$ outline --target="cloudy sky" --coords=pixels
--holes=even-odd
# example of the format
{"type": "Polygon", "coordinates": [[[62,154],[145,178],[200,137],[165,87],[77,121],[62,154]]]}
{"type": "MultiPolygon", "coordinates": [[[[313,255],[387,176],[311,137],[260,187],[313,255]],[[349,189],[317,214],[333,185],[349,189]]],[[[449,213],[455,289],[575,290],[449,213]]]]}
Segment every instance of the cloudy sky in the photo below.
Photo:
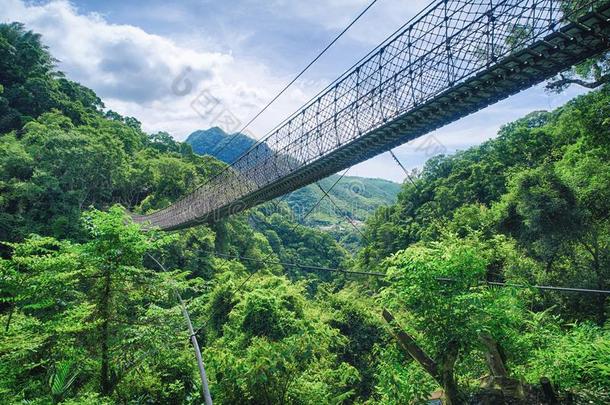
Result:
{"type": "MultiPolygon", "coordinates": [[[[120,113],[138,118],[147,132],[166,131],[183,141],[192,131],[217,125],[233,131],[253,116],[368,4],[370,0],[189,0],[171,2],[160,0],[134,1],[120,0],[44,1],[0,0],[0,22],[21,21],[30,29],[40,33],[68,77],[93,89],[104,101],[107,107],[120,113]]],[[[429,0],[379,0],[366,15],[316,64],[249,128],[254,137],[261,137],[428,4],[429,0]]],[[[394,149],[406,168],[420,167],[431,153],[464,149],[494,136],[500,126],[535,110],[547,110],[557,107],[578,93],[579,89],[571,89],[560,96],[548,94],[539,85],[437,131],[428,137],[394,149]]],[[[387,153],[352,168],[350,174],[402,181],[403,174],[387,153]]]]}

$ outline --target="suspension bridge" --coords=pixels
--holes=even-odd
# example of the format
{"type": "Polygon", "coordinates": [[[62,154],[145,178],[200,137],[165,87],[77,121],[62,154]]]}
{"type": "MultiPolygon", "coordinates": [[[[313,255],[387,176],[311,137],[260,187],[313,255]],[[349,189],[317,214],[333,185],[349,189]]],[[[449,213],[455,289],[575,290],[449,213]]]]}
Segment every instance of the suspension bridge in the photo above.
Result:
{"type": "Polygon", "coordinates": [[[145,216],[134,215],[134,221],[149,227],[173,230],[214,221],[286,194],[414,139],[552,77],[578,63],[610,49],[610,0],[587,1],[531,0],[440,0],[434,2],[300,109],[281,123],[263,139],[234,162],[191,193],[164,209],[145,216]],[[566,7],[580,3],[580,8],[566,7]]]}

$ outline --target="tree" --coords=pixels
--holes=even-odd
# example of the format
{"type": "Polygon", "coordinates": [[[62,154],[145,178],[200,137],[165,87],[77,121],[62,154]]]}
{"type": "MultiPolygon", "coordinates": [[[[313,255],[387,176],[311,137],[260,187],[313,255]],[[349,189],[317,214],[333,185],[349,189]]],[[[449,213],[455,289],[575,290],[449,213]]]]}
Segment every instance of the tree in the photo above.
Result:
{"type": "MultiPolygon", "coordinates": [[[[606,262],[610,259],[607,254],[609,225],[605,208],[598,206],[605,201],[590,197],[606,193],[608,183],[606,163],[581,149],[576,156],[573,150],[567,153],[560,165],[562,176],[558,175],[554,166],[548,165],[522,172],[514,181],[504,199],[504,217],[502,222],[504,229],[514,235],[526,250],[545,264],[547,279],[555,282],[570,281],[571,285],[588,286],[601,290],[605,288],[608,275],[606,262]]],[[[597,322],[601,325],[606,321],[606,298],[601,294],[595,298],[597,322]]],[[[583,314],[590,305],[591,300],[587,302],[574,303],[569,306],[578,307],[583,314]]]]}
{"type": "Polygon", "coordinates": [[[181,273],[157,273],[143,267],[143,254],[149,250],[159,251],[167,242],[167,238],[157,238],[154,233],[141,233],[138,227],[129,222],[122,208],[115,206],[106,213],[94,210],[86,213],[84,218],[87,240],[81,244],[61,242],[49,237],[32,236],[22,243],[10,243],[11,259],[0,261],[1,302],[9,308],[1,316],[5,339],[0,347],[0,392],[17,398],[30,399],[47,397],[59,401],[75,395],[81,390],[98,392],[103,396],[123,400],[143,395],[155,402],[181,402],[195,391],[192,357],[181,342],[175,338],[177,331],[184,331],[181,315],[174,298],[168,291],[187,289],[189,284],[181,273]],[[134,369],[151,376],[163,376],[158,378],[143,378],[129,375],[134,369]]]}
{"type": "Polygon", "coordinates": [[[385,347],[388,343],[388,336],[384,329],[380,319],[374,314],[375,302],[364,294],[364,292],[353,287],[347,286],[335,294],[330,294],[324,291],[320,293],[319,300],[328,304],[327,310],[331,315],[330,326],[338,330],[345,338],[347,342],[338,350],[339,359],[355,368],[358,372],[359,380],[353,387],[356,396],[363,399],[372,397],[374,390],[378,361],[375,350],[376,347],[385,347]]]}
{"type": "Polygon", "coordinates": [[[455,369],[459,358],[467,358],[479,345],[482,331],[501,342],[505,330],[510,328],[519,318],[521,308],[510,294],[492,290],[480,284],[485,277],[491,257],[484,245],[476,240],[459,239],[448,234],[443,240],[426,245],[415,245],[391,257],[384,263],[388,276],[389,285],[381,290],[382,304],[399,312],[401,322],[407,329],[414,356],[428,374],[444,389],[449,404],[463,403],[464,393],[457,384],[455,369]]]}
{"type": "Polygon", "coordinates": [[[79,246],[49,238],[33,235],[21,244],[10,244],[12,260],[0,260],[2,302],[9,305],[8,314],[3,314],[3,343],[0,351],[1,365],[0,369],[1,379],[0,392],[3,396],[12,394],[24,399],[42,396],[58,401],[70,394],[79,378],[92,372],[87,351],[76,345],[96,327],[87,321],[94,311],[93,305],[88,301],[85,293],[77,287],[87,281],[82,258],[79,254],[79,246]],[[50,377],[50,386],[45,382],[50,377]]]}
{"type": "MultiPolygon", "coordinates": [[[[342,346],[343,340],[338,331],[329,326],[320,310],[311,302],[306,301],[303,289],[290,283],[286,278],[260,274],[250,280],[242,297],[236,297],[227,314],[223,316],[222,335],[210,342],[204,354],[208,360],[213,398],[218,402],[235,404],[250,403],[267,404],[310,403],[319,401],[323,403],[339,403],[353,396],[350,387],[358,377],[354,368],[338,360],[330,348],[342,346]]],[[[226,276],[219,275],[217,289],[222,290],[227,283],[226,276]]]]}
{"type": "Polygon", "coordinates": [[[95,302],[95,318],[97,322],[100,347],[100,391],[102,395],[111,395],[117,383],[120,362],[112,358],[113,346],[117,343],[117,336],[121,334],[125,328],[124,323],[137,318],[138,314],[132,311],[132,306],[144,303],[143,292],[152,288],[158,276],[153,272],[143,269],[142,262],[144,253],[158,246],[159,241],[152,239],[153,235],[145,235],[140,232],[139,227],[133,224],[125,224],[126,220],[125,214],[121,207],[115,206],[106,213],[91,211],[84,217],[85,227],[91,240],[84,247],[84,254],[90,257],[89,270],[90,274],[96,281],[93,285],[93,302],[95,302]]]}

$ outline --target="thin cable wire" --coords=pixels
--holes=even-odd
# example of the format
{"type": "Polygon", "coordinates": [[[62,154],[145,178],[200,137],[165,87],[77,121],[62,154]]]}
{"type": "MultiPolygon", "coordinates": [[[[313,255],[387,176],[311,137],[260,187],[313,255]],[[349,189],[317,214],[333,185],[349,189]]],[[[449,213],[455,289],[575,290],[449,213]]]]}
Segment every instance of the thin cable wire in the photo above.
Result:
{"type": "Polygon", "coordinates": [[[393,151],[390,148],[389,152],[391,155],[393,159],[397,164],[403,171],[408,179],[416,189],[419,189],[417,185],[412,178],[412,177],[408,171],[403,165],[393,151]]]}
{"type": "MultiPolygon", "coordinates": [[[[319,266],[312,266],[276,261],[271,262],[267,260],[244,256],[223,254],[211,251],[205,251],[208,253],[219,257],[234,258],[240,260],[256,261],[263,264],[267,263],[278,264],[285,266],[324,271],[371,276],[381,278],[387,276],[384,273],[351,271],[337,268],[331,268],[319,266]]],[[[532,289],[547,290],[552,291],[610,295],[610,290],[602,290],[567,287],[562,287],[538,285],[530,285],[485,281],[481,281],[480,284],[507,288],[532,289]]],[[[158,352],[158,349],[153,349],[141,356],[125,369],[121,378],[125,375],[135,366],[140,363],[149,356],[158,352]]],[[[455,279],[447,278],[437,278],[437,281],[444,282],[455,282],[455,279]]],[[[196,336],[203,328],[205,324],[193,332],[196,336]]],[[[154,258],[152,259],[157,262],[154,258]]]]}
{"type": "Polygon", "coordinates": [[[408,21],[397,29],[384,41],[378,45],[357,61],[351,66],[346,71],[320,91],[299,109],[286,118],[269,131],[267,133],[264,137],[260,139],[254,144],[232,163],[227,165],[216,174],[194,188],[196,189],[192,192],[182,197],[173,203],[172,205],[183,199],[188,195],[210,183],[234,165],[233,164],[259,145],[264,142],[280,127],[297,114],[308,105],[312,103],[315,99],[341,80],[357,67],[360,64],[372,55],[379,49],[387,43],[398,34],[404,30],[411,23],[431,9],[435,2],[432,2],[419,12],[408,21]]]}
{"type": "Polygon", "coordinates": [[[273,260],[264,260],[252,257],[240,255],[231,255],[212,252],[208,252],[215,256],[225,258],[230,258],[234,259],[258,262],[262,264],[278,264],[287,267],[292,267],[307,270],[312,270],[317,271],[317,270],[329,272],[337,272],[345,274],[363,275],[367,276],[384,277],[385,273],[348,270],[337,268],[332,268],[323,266],[305,265],[297,263],[292,263],[273,260]]]}
{"type": "Polygon", "coordinates": [[[497,286],[513,288],[531,288],[535,289],[555,291],[568,292],[582,293],[595,294],[601,294],[610,295],[610,291],[608,290],[587,289],[583,288],[565,287],[550,286],[538,285],[531,285],[531,286],[520,284],[506,283],[486,281],[482,283],[493,286],[497,286]]]}
{"type": "Polygon", "coordinates": [[[356,225],[353,221],[348,215],[344,214],[340,208],[335,202],[332,198],[321,186],[317,181],[316,183],[315,183],[318,187],[335,207],[338,211],[351,225],[361,236],[366,242],[370,243],[370,241],[366,236],[356,225]]]}
{"type": "MultiPolygon", "coordinates": [[[[147,358],[152,355],[159,353],[159,348],[155,348],[147,351],[134,360],[123,369],[119,378],[121,380],[133,369],[140,364],[147,358]]],[[[161,270],[162,273],[167,273],[167,269],[153,256],[148,252],[146,252],[145,255],[152,259],[161,270]]],[[[182,304],[186,306],[182,300],[182,298],[179,292],[175,286],[171,286],[173,292],[182,304]]],[[[190,338],[197,333],[189,335],[189,340],[190,338]]]]}
{"type": "Polygon", "coordinates": [[[213,153],[218,154],[226,148],[230,144],[241,134],[262,114],[293,84],[316,62],[360,19],[378,0],[373,0],[370,4],[355,17],[332,41],[304,68],[272,99],[252,118],[237,132],[218,150],[213,153]]]}
{"type": "MultiPolygon", "coordinates": [[[[279,128],[295,116],[320,96],[343,79],[359,65],[372,56],[373,54],[399,34],[404,31],[407,27],[417,19],[423,16],[431,10],[436,3],[443,0],[437,0],[430,3],[423,9],[415,15],[386,38],[386,40],[372,49],[365,55],[349,67],[346,71],[320,91],[299,109],[287,117],[268,132],[264,137],[260,139],[254,144],[231,164],[225,166],[221,171],[199,185],[194,189],[197,190],[210,183],[219,176],[233,166],[233,164],[259,145],[264,142],[279,128]]],[[[181,200],[187,196],[183,196],[177,201],[181,200]]]]}
{"type": "MultiPolygon", "coordinates": [[[[398,35],[401,35],[413,25],[431,13],[441,4],[447,0],[436,0],[430,2],[427,6],[399,28],[384,41],[353,65],[340,76],[307,102],[302,108],[296,111],[279,124],[262,139],[258,141],[237,160],[240,160],[254,148],[258,145],[263,142],[276,131],[281,126],[294,117],[313,104],[320,95],[339,83],[356,70],[358,66],[371,60],[377,53],[381,49],[396,39],[398,35]]],[[[232,166],[227,166],[215,175],[195,188],[194,192],[216,180],[232,166]]],[[[560,21],[564,21],[569,20],[569,16],[564,15],[560,21]]],[[[183,201],[186,195],[173,204],[183,201]]],[[[501,4],[505,3],[508,0],[503,0],[501,4]]],[[[590,0],[589,5],[595,2],[590,0]]],[[[495,10],[499,5],[493,7],[495,10]]]]}
{"type": "MultiPolygon", "coordinates": [[[[316,266],[304,265],[297,263],[292,263],[277,261],[271,261],[264,258],[261,259],[249,256],[231,255],[208,251],[207,253],[220,257],[251,261],[257,262],[261,264],[279,264],[284,266],[324,271],[380,277],[385,277],[386,273],[374,272],[367,272],[347,270],[339,268],[333,268],[321,266],[316,266]]],[[[569,287],[563,287],[543,285],[530,285],[489,281],[480,281],[479,284],[493,286],[509,288],[551,290],[552,291],[581,293],[592,294],[601,294],[610,295],[610,290],[603,290],[569,287]]],[[[457,282],[452,278],[447,278],[439,277],[435,279],[440,282],[457,282]]]]}
{"type": "MultiPolygon", "coordinates": [[[[480,281],[479,284],[484,285],[503,287],[509,288],[530,289],[548,290],[552,291],[571,292],[581,293],[596,294],[603,294],[610,295],[610,290],[600,290],[580,288],[568,287],[547,286],[543,285],[533,285],[517,284],[500,282],[484,281],[480,281]]],[[[442,278],[438,277],[436,281],[445,282],[456,282],[456,280],[451,278],[442,278]]]]}

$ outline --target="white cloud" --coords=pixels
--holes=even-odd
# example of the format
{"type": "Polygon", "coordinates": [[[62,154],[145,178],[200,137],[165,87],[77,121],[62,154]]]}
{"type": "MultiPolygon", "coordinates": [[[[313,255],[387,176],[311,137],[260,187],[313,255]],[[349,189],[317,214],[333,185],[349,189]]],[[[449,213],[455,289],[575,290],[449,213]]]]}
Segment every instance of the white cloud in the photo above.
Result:
{"type": "MultiPolygon", "coordinates": [[[[51,52],[59,61],[59,69],[65,72],[69,78],[90,87],[100,95],[108,107],[124,115],[131,115],[142,121],[145,129],[149,131],[166,130],[181,140],[192,131],[218,124],[218,119],[231,116],[243,123],[264,104],[287,78],[276,77],[264,66],[254,61],[237,60],[229,53],[205,52],[206,44],[202,44],[195,50],[166,38],[148,33],[136,26],[111,24],[99,14],[81,14],[76,7],[64,0],[54,1],[41,5],[27,4],[20,0],[0,0],[0,22],[21,21],[29,29],[42,34],[43,42],[49,46],[51,52]],[[191,106],[192,102],[202,91],[206,91],[221,102],[215,110],[201,118],[191,106]]],[[[292,112],[308,99],[311,86],[297,87],[290,91],[275,110],[276,116],[261,120],[253,127],[258,134],[274,125],[279,113],[282,117],[292,112]]],[[[230,130],[240,129],[238,124],[225,127],[230,130]]],[[[208,48],[213,50],[214,44],[210,43],[208,48]]]]}

